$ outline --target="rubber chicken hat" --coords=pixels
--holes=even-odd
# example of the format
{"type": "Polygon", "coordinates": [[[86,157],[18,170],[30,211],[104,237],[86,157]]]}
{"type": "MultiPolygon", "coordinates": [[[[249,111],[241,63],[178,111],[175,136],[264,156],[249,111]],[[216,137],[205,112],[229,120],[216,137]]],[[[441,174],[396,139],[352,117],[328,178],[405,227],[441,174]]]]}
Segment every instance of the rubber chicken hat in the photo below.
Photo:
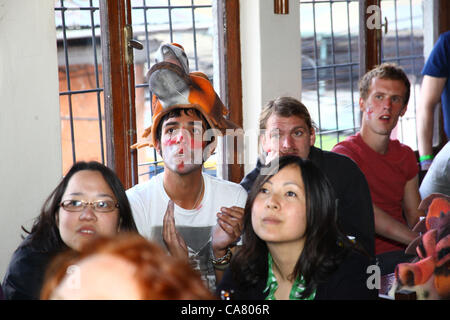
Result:
{"type": "Polygon", "coordinates": [[[142,137],[146,138],[150,135],[150,141],[135,144],[130,148],[141,148],[147,146],[156,146],[156,131],[159,123],[162,117],[173,109],[184,108],[191,108],[199,110],[208,122],[211,128],[220,130],[224,135],[226,129],[234,129],[239,127],[231,121],[223,117],[228,114],[228,110],[221,101],[208,78],[204,73],[198,72],[189,73],[189,66],[187,57],[182,46],[173,42],[172,44],[162,44],[158,50],[156,57],[156,62],[149,71],[147,75],[150,90],[153,94],[152,109],[153,112],[152,125],[146,129],[142,137]]]}

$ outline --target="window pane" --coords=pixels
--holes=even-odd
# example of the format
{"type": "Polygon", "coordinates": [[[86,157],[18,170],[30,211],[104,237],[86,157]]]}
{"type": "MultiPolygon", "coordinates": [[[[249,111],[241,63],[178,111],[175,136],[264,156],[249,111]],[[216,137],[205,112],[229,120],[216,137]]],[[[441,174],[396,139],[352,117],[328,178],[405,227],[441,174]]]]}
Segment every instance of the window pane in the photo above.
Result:
{"type": "Polygon", "coordinates": [[[94,160],[105,163],[105,158],[104,117],[102,72],[101,59],[99,5],[98,0],[56,0],[55,5],[55,22],[57,37],[58,62],[60,90],[60,105],[63,166],[62,170],[65,174],[75,161],[87,160],[94,160]]]}
{"type": "Polygon", "coordinates": [[[359,129],[359,108],[357,104],[358,90],[359,56],[358,52],[359,12],[359,1],[322,1],[300,0],[300,25],[302,41],[302,101],[308,109],[318,128],[317,134],[316,145],[325,150],[330,150],[338,142],[359,129]]]}
{"type": "Polygon", "coordinates": [[[411,93],[407,111],[404,116],[400,118],[397,126],[392,133],[391,137],[397,139],[410,146],[413,150],[417,150],[416,125],[416,106],[422,80],[421,71],[424,65],[423,46],[423,7],[422,0],[382,0],[381,5],[382,15],[386,17],[388,22],[388,32],[383,34],[382,53],[382,62],[393,62],[403,67],[411,83],[411,93]]]}
{"type": "MultiPolygon", "coordinates": [[[[199,70],[205,73],[213,82],[213,39],[212,0],[178,0],[141,0],[132,2],[132,17],[134,38],[140,41],[145,46],[142,51],[135,51],[136,111],[136,122],[138,142],[145,141],[141,137],[145,129],[150,126],[152,121],[151,104],[151,99],[145,79],[145,75],[154,63],[154,54],[162,42],[176,42],[183,46],[188,57],[191,71],[199,70]]],[[[147,180],[156,173],[163,171],[161,159],[154,149],[146,147],[138,150],[138,168],[139,182],[147,180]]],[[[205,164],[208,173],[215,174],[215,162],[212,156],[205,164]]]]}

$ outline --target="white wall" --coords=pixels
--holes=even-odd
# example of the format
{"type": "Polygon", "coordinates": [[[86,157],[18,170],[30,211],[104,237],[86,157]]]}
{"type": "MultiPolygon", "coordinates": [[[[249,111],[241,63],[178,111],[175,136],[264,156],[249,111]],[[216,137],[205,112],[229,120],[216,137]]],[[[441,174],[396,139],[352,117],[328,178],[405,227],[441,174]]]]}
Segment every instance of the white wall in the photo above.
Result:
{"type": "Polygon", "coordinates": [[[61,178],[61,153],[56,40],[54,17],[54,0],[0,0],[0,206],[0,281],[3,277],[12,253],[20,242],[21,226],[30,227],[33,219],[39,214],[39,210],[45,199],[61,178]]]}
{"type": "Polygon", "coordinates": [[[258,125],[258,117],[262,106],[270,100],[282,95],[290,96],[301,99],[301,57],[299,53],[301,44],[300,31],[299,0],[289,0],[289,14],[285,15],[274,14],[274,2],[266,0],[240,0],[241,49],[243,94],[243,126],[248,138],[246,145],[247,160],[245,162],[245,173],[249,172],[255,166],[257,154],[257,141],[256,136],[258,125]]]}

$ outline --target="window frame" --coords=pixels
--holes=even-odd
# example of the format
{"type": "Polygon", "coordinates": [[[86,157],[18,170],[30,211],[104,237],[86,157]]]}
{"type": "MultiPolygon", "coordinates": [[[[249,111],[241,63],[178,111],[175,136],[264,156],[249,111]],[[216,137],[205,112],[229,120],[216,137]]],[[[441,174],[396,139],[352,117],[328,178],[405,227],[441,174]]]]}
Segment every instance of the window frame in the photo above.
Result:
{"type": "MultiPolygon", "coordinates": [[[[126,64],[124,42],[125,44],[124,29],[127,25],[131,25],[131,4],[129,0],[123,1],[100,1],[100,13],[102,29],[101,41],[103,53],[103,63],[105,120],[107,148],[107,166],[114,170],[122,182],[125,188],[130,188],[138,182],[137,156],[136,151],[129,148],[137,141],[136,133],[134,64],[126,64]]],[[[239,0],[217,0],[219,22],[224,28],[219,27],[219,45],[224,57],[220,64],[221,75],[225,75],[222,82],[220,95],[229,109],[229,118],[238,125],[242,127],[242,92],[239,26],[239,0]]],[[[244,175],[243,166],[235,162],[226,166],[226,175],[222,178],[235,182],[240,182],[244,175]]],[[[237,150],[234,155],[237,159],[237,150]]]]}

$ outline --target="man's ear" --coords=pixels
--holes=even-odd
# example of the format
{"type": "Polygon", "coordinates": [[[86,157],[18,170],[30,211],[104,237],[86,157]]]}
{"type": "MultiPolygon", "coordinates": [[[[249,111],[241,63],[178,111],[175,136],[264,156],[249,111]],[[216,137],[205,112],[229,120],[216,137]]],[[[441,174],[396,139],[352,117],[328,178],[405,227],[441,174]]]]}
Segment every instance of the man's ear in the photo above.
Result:
{"type": "Polygon", "coordinates": [[[162,157],[161,150],[161,145],[160,140],[157,140],[155,141],[156,145],[155,143],[154,147],[159,155],[162,157]]]}
{"type": "Polygon", "coordinates": [[[400,114],[400,116],[402,116],[406,113],[407,109],[407,105],[405,105],[401,111],[400,114]]]}
{"type": "Polygon", "coordinates": [[[363,112],[365,111],[365,102],[363,98],[361,96],[359,99],[359,103],[360,111],[363,112]]]}

